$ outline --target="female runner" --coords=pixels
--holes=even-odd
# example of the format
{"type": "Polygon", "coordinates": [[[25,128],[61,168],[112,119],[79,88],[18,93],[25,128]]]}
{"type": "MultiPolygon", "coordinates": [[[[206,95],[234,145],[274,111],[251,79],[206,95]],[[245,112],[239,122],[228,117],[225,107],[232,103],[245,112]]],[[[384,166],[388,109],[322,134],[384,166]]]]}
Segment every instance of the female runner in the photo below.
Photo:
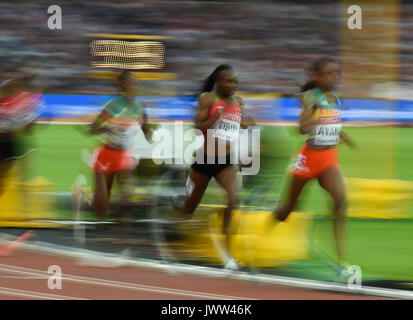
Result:
{"type": "Polygon", "coordinates": [[[286,203],[281,203],[273,212],[275,218],[280,221],[286,220],[290,213],[294,209],[299,196],[307,181],[317,178],[321,187],[329,193],[334,201],[333,222],[337,256],[340,268],[339,272],[343,271],[345,250],[346,218],[347,201],[343,175],[338,162],[338,150],[337,145],[342,141],[352,148],[357,147],[356,143],[342,130],[340,107],[341,103],[335,91],[340,81],[341,67],[339,62],[331,58],[324,57],[315,61],[310,68],[312,80],[302,87],[301,94],[302,109],[299,121],[300,134],[307,135],[307,140],[298,154],[292,173],[292,181],[289,187],[286,203]]]}
{"type": "MultiPolygon", "coordinates": [[[[89,208],[97,217],[102,219],[107,215],[109,208],[109,203],[113,181],[116,175],[119,185],[121,198],[120,207],[120,214],[122,219],[127,214],[132,190],[132,183],[133,173],[137,163],[133,150],[132,150],[135,138],[141,128],[146,134],[148,131],[146,114],[140,103],[135,100],[139,87],[139,83],[134,79],[131,73],[127,71],[123,71],[117,78],[117,82],[120,88],[121,93],[119,97],[108,102],[100,113],[90,126],[90,133],[95,134],[102,134],[106,135],[106,143],[93,154],[93,165],[95,188],[93,199],[88,199],[88,193],[85,189],[86,181],[85,176],[79,175],[73,187],[74,204],[75,208],[79,208],[76,202],[84,200],[89,204],[89,208]]],[[[75,210],[75,220],[78,219],[79,211],[75,210]]]]}
{"type": "Polygon", "coordinates": [[[225,245],[226,253],[225,259],[226,269],[237,269],[236,263],[230,252],[230,229],[231,213],[238,205],[238,195],[241,188],[241,180],[237,158],[232,152],[239,139],[240,127],[245,128],[254,124],[252,120],[246,119],[243,99],[234,95],[237,85],[237,78],[231,66],[227,65],[219,65],[206,80],[199,101],[195,121],[195,128],[201,130],[205,139],[203,148],[198,150],[196,158],[191,168],[186,184],[186,197],[183,204],[178,206],[175,201],[173,207],[181,213],[192,214],[199,204],[212,177],[216,179],[217,183],[224,189],[227,197],[227,205],[224,212],[223,223],[223,233],[225,237],[225,245]]]}

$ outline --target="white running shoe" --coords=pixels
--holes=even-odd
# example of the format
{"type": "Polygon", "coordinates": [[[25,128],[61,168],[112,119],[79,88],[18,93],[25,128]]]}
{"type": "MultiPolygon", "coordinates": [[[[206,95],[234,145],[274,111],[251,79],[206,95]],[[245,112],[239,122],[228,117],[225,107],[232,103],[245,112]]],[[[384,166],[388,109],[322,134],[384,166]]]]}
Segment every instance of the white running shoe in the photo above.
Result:
{"type": "Polygon", "coordinates": [[[227,270],[235,271],[239,270],[239,267],[236,261],[233,257],[230,257],[229,261],[226,264],[224,269],[227,270]]]}
{"type": "Polygon", "coordinates": [[[85,225],[81,223],[81,218],[82,206],[85,201],[87,202],[87,184],[86,179],[84,175],[80,174],[77,177],[72,187],[72,195],[73,217],[73,233],[75,241],[83,245],[85,244],[85,225]]]}
{"type": "Polygon", "coordinates": [[[340,266],[337,272],[336,282],[340,283],[345,284],[347,283],[349,278],[351,275],[351,273],[349,271],[347,266],[340,266]]]}

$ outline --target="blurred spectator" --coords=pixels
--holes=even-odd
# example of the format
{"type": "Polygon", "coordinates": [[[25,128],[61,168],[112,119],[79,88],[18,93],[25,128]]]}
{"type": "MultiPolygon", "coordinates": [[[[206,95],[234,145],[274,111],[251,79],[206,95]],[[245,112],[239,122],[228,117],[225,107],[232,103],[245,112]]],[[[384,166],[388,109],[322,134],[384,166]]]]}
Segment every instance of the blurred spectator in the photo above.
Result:
{"type": "MultiPolygon", "coordinates": [[[[199,89],[198,85],[212,67],[221,63],[229,63],[239,70],[240,90],[257,93],[274,92],[293,94],[305,79],[304,70],[314,58],[323,55],[340,56],[340,33],[343,21],[340,3],[305,1],[282,1],[278,2],[264,1],[211,2],[207,1],[163,1],[159,0],[143,1],[87,1],[53,2],[61,6],[63,15],[62,30],[48,30],[47,25],[49,1],[41,0],[34,2],[18,0],[12,2],[0,3],[0,56],[3,64],[20,56],[34,55],[40,62],[38,74],[42,77],[49,92],[82,93],[86,92],[105,93],[112,91],[110,82],[104,79],[91,79],[84,76],[91,69],[90,40],[84,35],[91,33],[162,35],[175,36],[176,40],[165,40],[166,72],[177,73],[177,81],[148,81],[145,85],[148,94],[165,94],[194,95],[199,89]]],[[[409,44],[412,25],[406,22],[402,26],[400,46],[402,81],[411,81],[413,65],[412,48],[409,44]]],[[[355,96],[368,95],[370,90],[361,90],[355,86],[343,90],[355,96]]],[[[403,22],[413,15],[413,5],[403,4],[403,22]]],[[[387,66],[378,64],[373,66],[378,73],[387,66]]],[[[378,43],[371,47],[380,52],[378,43]]]]}

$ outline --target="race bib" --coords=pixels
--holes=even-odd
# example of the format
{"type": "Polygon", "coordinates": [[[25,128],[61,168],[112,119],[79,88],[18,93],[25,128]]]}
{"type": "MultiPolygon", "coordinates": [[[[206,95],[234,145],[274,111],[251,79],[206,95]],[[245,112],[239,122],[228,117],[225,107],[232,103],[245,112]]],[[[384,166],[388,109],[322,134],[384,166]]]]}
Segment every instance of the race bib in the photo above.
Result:
{"type": "Polygon", "coordinates": [[[236,122],[226,119],[220,119],[215,123],[214,130],[214,137],[218,139],[229,141],[233,141],[238,139],[239,135],[240,127],[240,123],[236,122]]]}
{"type": "Polygon", "coordinates": [[[340,134],[342,127],[341,123],[337,123],[335,124],[324,124],[316,126],[314,130],[315,130],[314,143],[316,145],[324,146],[335,145],[339,144],[340,134]]]}

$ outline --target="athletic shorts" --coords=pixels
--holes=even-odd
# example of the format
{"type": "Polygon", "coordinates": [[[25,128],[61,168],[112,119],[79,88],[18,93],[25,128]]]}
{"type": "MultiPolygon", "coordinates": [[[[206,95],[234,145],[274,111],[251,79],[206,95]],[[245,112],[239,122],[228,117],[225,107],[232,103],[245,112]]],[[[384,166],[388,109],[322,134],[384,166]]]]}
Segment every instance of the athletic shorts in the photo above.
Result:
{"type": "Polygon", "coordinates": [[[0,161],[7,161],[16,160],[21,157],[27,152],[31,149],[29,149],[30,145],[21,136],[19,136],[14,135],[10,137],[5,139],[0,140],[0,161]]]}
{"type": "Polygon", "coordinates": [[[204,155],[204,163],[197,163],[196,161],[192,164],[191,168],[199,173],[210,177],[214,177],[220,173],[222,171],[228,167],[232,165],[230,161],[231,160],[231,156],[230,154],[225,157],[225,163],[221,164],[219,162],[219,158],[217,157],[213,157],[215,158],[209,157],[211,163],[213,159],[213,164],[209,164],[207,163],[208,157],[205,153],[204,155]]]}
{"type": "Polygon", "coordinates": [[[305,144],[303,148],[299,152],[296,159],[293,169],[293,174],[301,177],[311,179],[316,178],[326,169],[331,167],[335,167],[339,168],[338,157],[338,150],[337,146],[332,148],[324,149],[315,148],[305,144]]]}
{"type": "Polygon", "coordinates": [[[0,144],[0,161],[12,160],[13,158],[17,157],[18,153],[17,149],[17,145],[15,141],[11,140],[12,141],[1,141],[0,144]]]}
{"type": "Polygon", "coordinates": [[[125,170],[132,170],[136,166],[137,162],[131,150],[128,150],[112,148],[106,145],[95,151],[93,158],[95,159],[93,167],[94,172],[102,172],[106,174],[110,174],[118,171],[125,170]]]}

